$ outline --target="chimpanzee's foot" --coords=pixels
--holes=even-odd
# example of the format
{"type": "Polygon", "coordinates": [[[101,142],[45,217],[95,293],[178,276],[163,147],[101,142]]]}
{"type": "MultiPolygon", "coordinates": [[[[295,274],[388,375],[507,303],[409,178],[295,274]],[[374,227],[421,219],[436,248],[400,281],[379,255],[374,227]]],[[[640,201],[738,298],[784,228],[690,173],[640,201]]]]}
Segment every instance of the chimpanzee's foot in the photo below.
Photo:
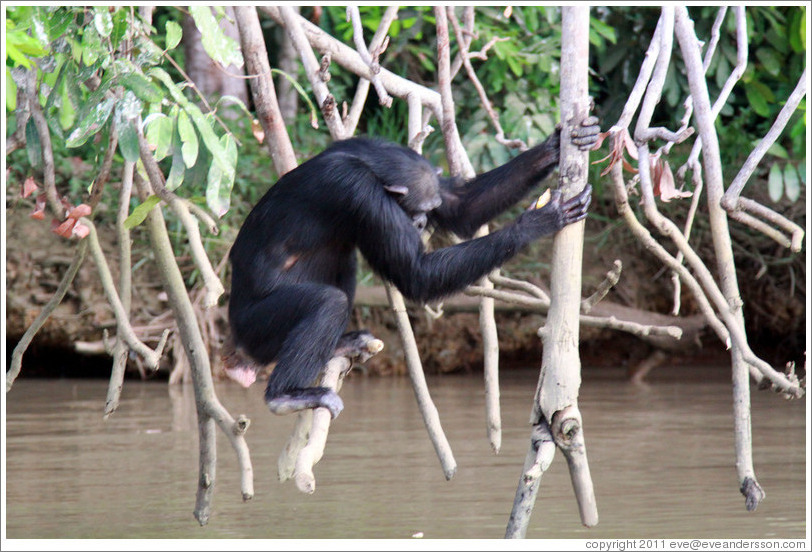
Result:
{"type": "Polygon", "coordinates": [[[266,394],[265,400],[271,412],[278,415],[281,415],[304,410],[322,407],[327,408],[330,412],[333,419],[337,417],[344,407],[343,402],[339,395],[334,391],[325,387],[315,387],[313,388],[295,389],[270,397],[266,394]]]}
{"type": "Polygon", "coordinates": [[[375,337],[367,330],[361,330],[348,332],[341,336],[338,342],[333,357],[345,357],[351,360],[362,363],[382,350],[384,346],[383,342],[375,337]]]}
{"type": "Polygon", "coordinates": [[[256,381],[257,373],[253,367],[245,366],[237,366],[235,367],[228,367],[224,368],[224,372],[228,377],[242,386],[242,387],[247,388],[251,386],[256,381]]]}
{"type": "Polygon", "coordinates": [[[233,344],[229,342],[223,347],[222,359],[224,371],[227,376],[241,385],[242,387],[247,388],[255,382],[259,371],[263,367],[241,353],[233,344]]]}

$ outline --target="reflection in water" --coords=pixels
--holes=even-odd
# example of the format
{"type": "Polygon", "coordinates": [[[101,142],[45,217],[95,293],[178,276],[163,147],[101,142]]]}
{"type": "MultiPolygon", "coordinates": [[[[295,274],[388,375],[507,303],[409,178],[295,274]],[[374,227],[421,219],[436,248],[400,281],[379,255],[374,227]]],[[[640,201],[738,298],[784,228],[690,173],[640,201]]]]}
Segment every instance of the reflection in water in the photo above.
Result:
{"type": "MultiPolygon", "coordinates": [[[[7,397],[7,538],[407,538],[420,531],[428,538],[502,538],[530,437],[527,422],[538,373],[532,370],[502,373],[503,447],[500,455],[491,454],[485,433],[484,395],[480,379],[472,376],[430,378],[429,384],[459,467],[456,477],[447,483],[426,434],[407,379],[352,377],[344,387],[345,410],[332,426],[324,459],[316,466],[317,490],[313,496],[300,494],[292,483],[278,484],[275,463],[293,424],[293,416],[275,417],[266,412],[260,384],[247,391],[225,382],[216,387],[223,404],[234,414],[246,413],[253,421],[248,434],[254,468],[256,497],[242,504],[235,457],[227,440],[218,434],[219,461],[212,519],[206,528],[198,527],[192,515],[197,479],[197,432],[193,390],[188,386],[169,387],[161,382],[126,382],[120,410],[106,422],[101,419],[107,382],[68,380],[19,380],[7,397]]],[[[805,403],[786,402],[767,392],[753,392],[753,433],[756,473],[768,496],[755,513],[747,513],[737,487],[733,442],[730,386],[723,369],[716,367],[689,373],[683,369],[656,374],[653,383],[637,387],[621,380],[617,371],[585,371],[580,401],[601,523],[594,529],[581,528],[565,462],[559,453],[544,478],[527,538],[803,538],[805,533],[805,403]]]]}

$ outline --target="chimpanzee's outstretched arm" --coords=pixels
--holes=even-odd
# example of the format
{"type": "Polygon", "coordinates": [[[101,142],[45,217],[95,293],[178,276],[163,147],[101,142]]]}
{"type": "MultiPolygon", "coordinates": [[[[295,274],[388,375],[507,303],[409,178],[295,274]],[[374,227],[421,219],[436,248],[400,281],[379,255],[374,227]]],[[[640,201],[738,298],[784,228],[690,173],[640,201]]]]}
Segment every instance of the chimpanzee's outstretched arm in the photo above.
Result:
{"type": "Polygon", "coordinates": [[[560,192],[554,192],[549,203],[543,207],[525,212],[513,224],[483,237],[431,252],[426,254],[418,232],[412,225],[412,221],[394,202],[375,211],[365,213],[360,219],[361,226],[358,236],[359,249],[376,272],[394,284],[407,298],[420,302],[430,301],[460,291],[511,258],[532,241],[542,236],[554,233],[569,224],[585,217],[591,198],[591,187],[587,186],[583,192],[563,203],[560,192]]]}
{"type": "MultiPolygon", "coordinates": [[[[560,129],[557,128],[544,142],[519,155],[504,165],[482,174],[467,182],[453,178],[441,178],[440,183],[443,202],[440,207],[429,213],[430,220],[438,228],[451,231],[462,237],[470,237],[478,228],[520,201],[532,188],[549,175],[559,162],[560,142],[560,129]]],[[[589,149],[596,141],[600,131],[597,118],[587,116],[572,140],[584,149],[589,149]]]]}

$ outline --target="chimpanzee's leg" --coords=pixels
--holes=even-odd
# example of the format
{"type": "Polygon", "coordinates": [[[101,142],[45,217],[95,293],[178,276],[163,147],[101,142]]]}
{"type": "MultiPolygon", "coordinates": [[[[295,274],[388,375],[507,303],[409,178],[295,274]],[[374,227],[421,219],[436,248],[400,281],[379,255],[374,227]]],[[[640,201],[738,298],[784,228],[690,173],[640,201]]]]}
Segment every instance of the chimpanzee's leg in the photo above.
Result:
{"type": "Polygon", "coordinates": [[[238,345],[258,362],[267,363],[275,359],[277,363],[270,376],[264,398],[272,412],[280,414],[324,406],[336,417],[344,405],[335,391],[321,387],[313,387],[315,379],[332,356],[349,319],[349,306],[346,294],[335,287],[316,284],[300,284],[281,287],[250,307],[240,309],[232,323],[238,345]]]}

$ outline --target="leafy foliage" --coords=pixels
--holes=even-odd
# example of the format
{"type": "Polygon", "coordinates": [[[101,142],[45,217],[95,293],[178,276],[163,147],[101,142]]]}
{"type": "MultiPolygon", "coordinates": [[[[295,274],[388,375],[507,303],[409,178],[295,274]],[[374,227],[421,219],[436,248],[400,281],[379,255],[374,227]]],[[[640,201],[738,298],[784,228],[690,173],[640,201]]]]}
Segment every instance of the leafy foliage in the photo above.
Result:
{"type": "MultiPolygon", "coordinates": [[[[69,7],[19,6],[8,9],[7,29],[8,33],[6,65],[10,98],[16,98],[15,83],[26,69],[35,68],[40,102],[58,148],[64,143],[66,157],[76,155],[97,160],[108,142],[107,137],[114,126],[118,135],[118,151],[123,159],[140,163],[138,132],[142,129],[157,161],[166,160],[167,187],[174,190],[185,182],[199,184],[195,171],[208,174],[203,184],[209,208],[220,216],[228,210],[236,173],[237,151],[234,138],[218,118],[214,110],[204,113],[190,95],[191,83],[176,80],[163,65],[169,65],[168,52],[179,45],[182,35],[181,27],[175,21],[166,21],[164,50],[151,37],[156,30],[139,18],[134,8],[125,7],[69,7]],[[201,142],[209,155],[200,155],[201,142]]],[[[207,53],[225,63],[242,64],[239,46],[221,32],[212,11],[193,7],[193,14],[205,28],[207,53]]],[[[26,132],[29,161],[34,169],[40,165],[40,139],[30,120],[26,132]]],[[[6,103],[9,111],[17,107],[6,103]]]]}

